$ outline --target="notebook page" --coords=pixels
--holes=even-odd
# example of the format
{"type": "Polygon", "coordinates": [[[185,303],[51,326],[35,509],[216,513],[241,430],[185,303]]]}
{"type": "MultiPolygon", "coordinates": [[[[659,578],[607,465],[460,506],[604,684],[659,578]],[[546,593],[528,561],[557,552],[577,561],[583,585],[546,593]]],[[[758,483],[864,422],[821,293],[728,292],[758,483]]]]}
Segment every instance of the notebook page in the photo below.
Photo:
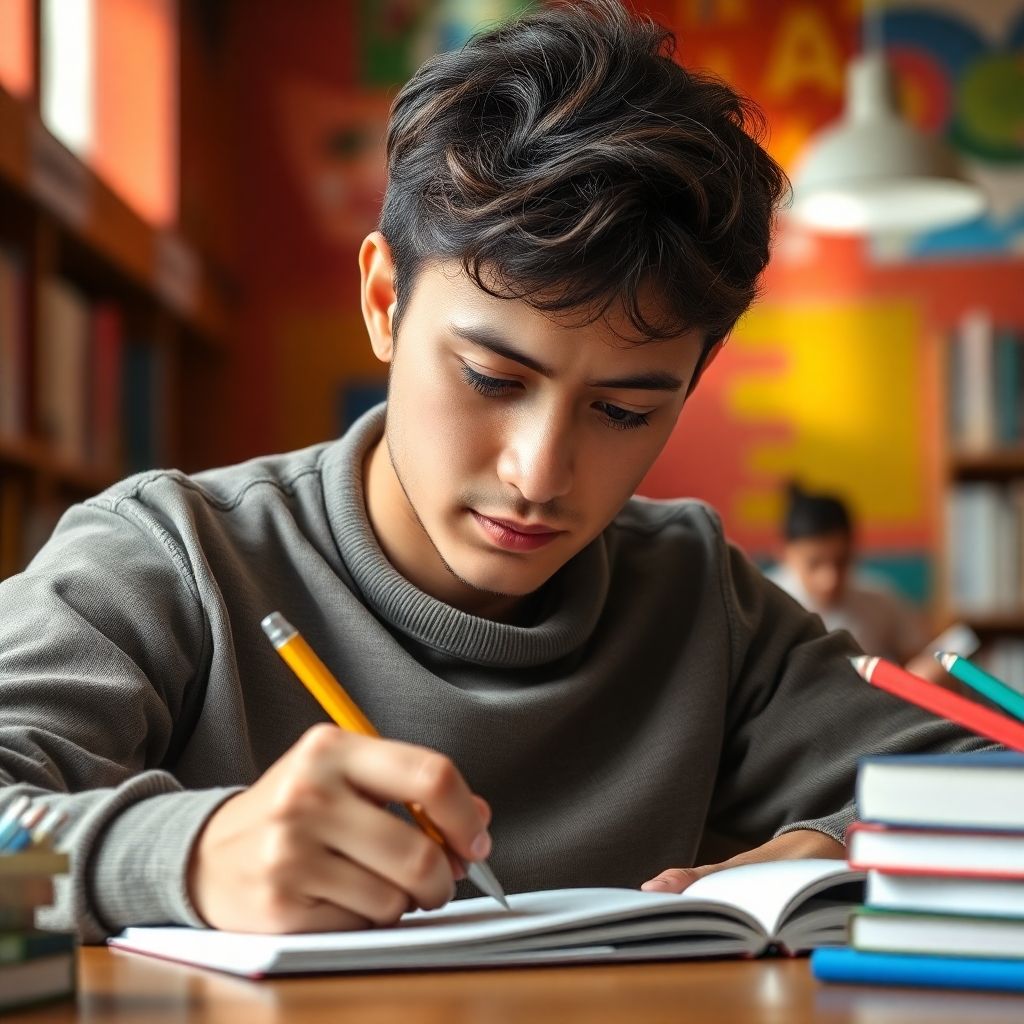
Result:
{"type": "Polygon", "coordinates": [[[709,901],[729,905],[745,911],[757,921],[768,936],[775,936],[781,921],[791,909],[795,896],[805,890],[814,891],[831,879],[838,879],[851,874],[844,861],[832,859],[801,859],[758,863],[738,866],[710,874],[700,879],[676,898],[693,903],[709,901]]]}

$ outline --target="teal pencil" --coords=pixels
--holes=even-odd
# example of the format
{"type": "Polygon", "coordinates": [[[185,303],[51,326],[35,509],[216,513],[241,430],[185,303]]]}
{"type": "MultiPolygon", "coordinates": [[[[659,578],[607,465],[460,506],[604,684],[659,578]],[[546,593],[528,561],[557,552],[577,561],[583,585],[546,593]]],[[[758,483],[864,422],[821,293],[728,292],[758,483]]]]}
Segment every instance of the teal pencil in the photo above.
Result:
{"type": "Polygon", "coordinates": [[[948,652],[936,652],[935,657],[946,671],[1018,719],[1024,721],[1024,696],[1003,682],[957,654],[948,652]]]}

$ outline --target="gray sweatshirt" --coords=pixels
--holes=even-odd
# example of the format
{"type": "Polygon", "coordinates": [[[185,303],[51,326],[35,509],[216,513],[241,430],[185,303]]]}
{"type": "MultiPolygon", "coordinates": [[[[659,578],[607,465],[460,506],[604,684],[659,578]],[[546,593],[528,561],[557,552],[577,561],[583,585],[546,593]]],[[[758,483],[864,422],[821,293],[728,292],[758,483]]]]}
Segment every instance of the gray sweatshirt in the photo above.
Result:
{"type": "Polygon", "coordinates": [[[206,818],[230,795],[253,782],[311,726],[327,717],[262,635],[260,620],[277,609],[298,628],[384,735],[446,752],[493,808],[491,867],[508,892],[569,886],[636,886],[667,867],[693,865],[710,834],[750,847],[796,827],[817,829],[840,841],[851,819],[856,758],[867,753],[965,748],[980,745],[964,733],[865,685],[846,660],[856,649],[846,634],[830,634],[724,540],[716,514],[701,502],[631,500],[608,528],[546,584],[534,623],[521,627],[478,618],[433,599],[399,575],[382,554],[364,511],[362,458],[382,432],[384,408],[380,406],[335,442],[191,476],[163,469],[138,475],[71,509],[25,572],[0,583],[0,811],[22,792],[64,809],[71,818],[60,845],[71,853],[71,874],[59,883],[55,907],[39,912],[40,926],[73,929],[88,943],[136,923],[202,924],[188,898],[184,875],[190,848],[206,818]]]}

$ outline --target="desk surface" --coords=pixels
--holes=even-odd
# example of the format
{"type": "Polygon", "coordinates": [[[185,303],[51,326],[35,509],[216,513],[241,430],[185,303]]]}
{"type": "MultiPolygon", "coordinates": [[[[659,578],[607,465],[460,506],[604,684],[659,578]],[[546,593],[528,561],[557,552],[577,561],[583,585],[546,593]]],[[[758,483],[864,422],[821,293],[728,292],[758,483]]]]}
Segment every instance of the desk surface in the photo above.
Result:
{"type": "Polygon", "coordinates": [[[62,1024],[73,1021],[95,1024],[181,1024],[191,1021],[291,1024],[350,1021],[366,1024],[594,1024],[664,1022],[695,1024],[802,1024],[806,1022],[855,1022],[859,1024],[958,1024],[1024,1020],[1024,997],[905,989],[821,985],[811,978],[807,960],[695,961],[658,964],[587,966],[295,978],[256,982],[97,947],[82,948],[78,999],[3,1016],[5,1024],[62,1024]]]}

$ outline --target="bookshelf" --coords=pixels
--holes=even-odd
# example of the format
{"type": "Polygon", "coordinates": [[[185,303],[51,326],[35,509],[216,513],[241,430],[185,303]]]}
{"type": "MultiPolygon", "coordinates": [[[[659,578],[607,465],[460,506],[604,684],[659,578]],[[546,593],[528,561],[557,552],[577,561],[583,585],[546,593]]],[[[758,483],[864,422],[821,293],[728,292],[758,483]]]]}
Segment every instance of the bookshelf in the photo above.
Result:
{"type": "Polygon", "coordinates": [[[173,232],[152,227],[42,126],[35,100],[23,100],[0,89],[0,357],[0,579],[21,570],[51,531],[63,510],[132,472],[162,464],[191,470],[209,464],[211,441],[224,426],[227,403],[215,397],[229,394],[232,311],[189,242],[173,232]]]}
{"type": "Polygon", "coordinates": [[[983,640],[982,658],[996,674],[1024,691],[1024,326],[1000,322],[982,310],[965,314],[948,340],[943,369],[946,421],[944,466],[945,504],[940,582],[944,620],[967,622],[983,640]]]}

